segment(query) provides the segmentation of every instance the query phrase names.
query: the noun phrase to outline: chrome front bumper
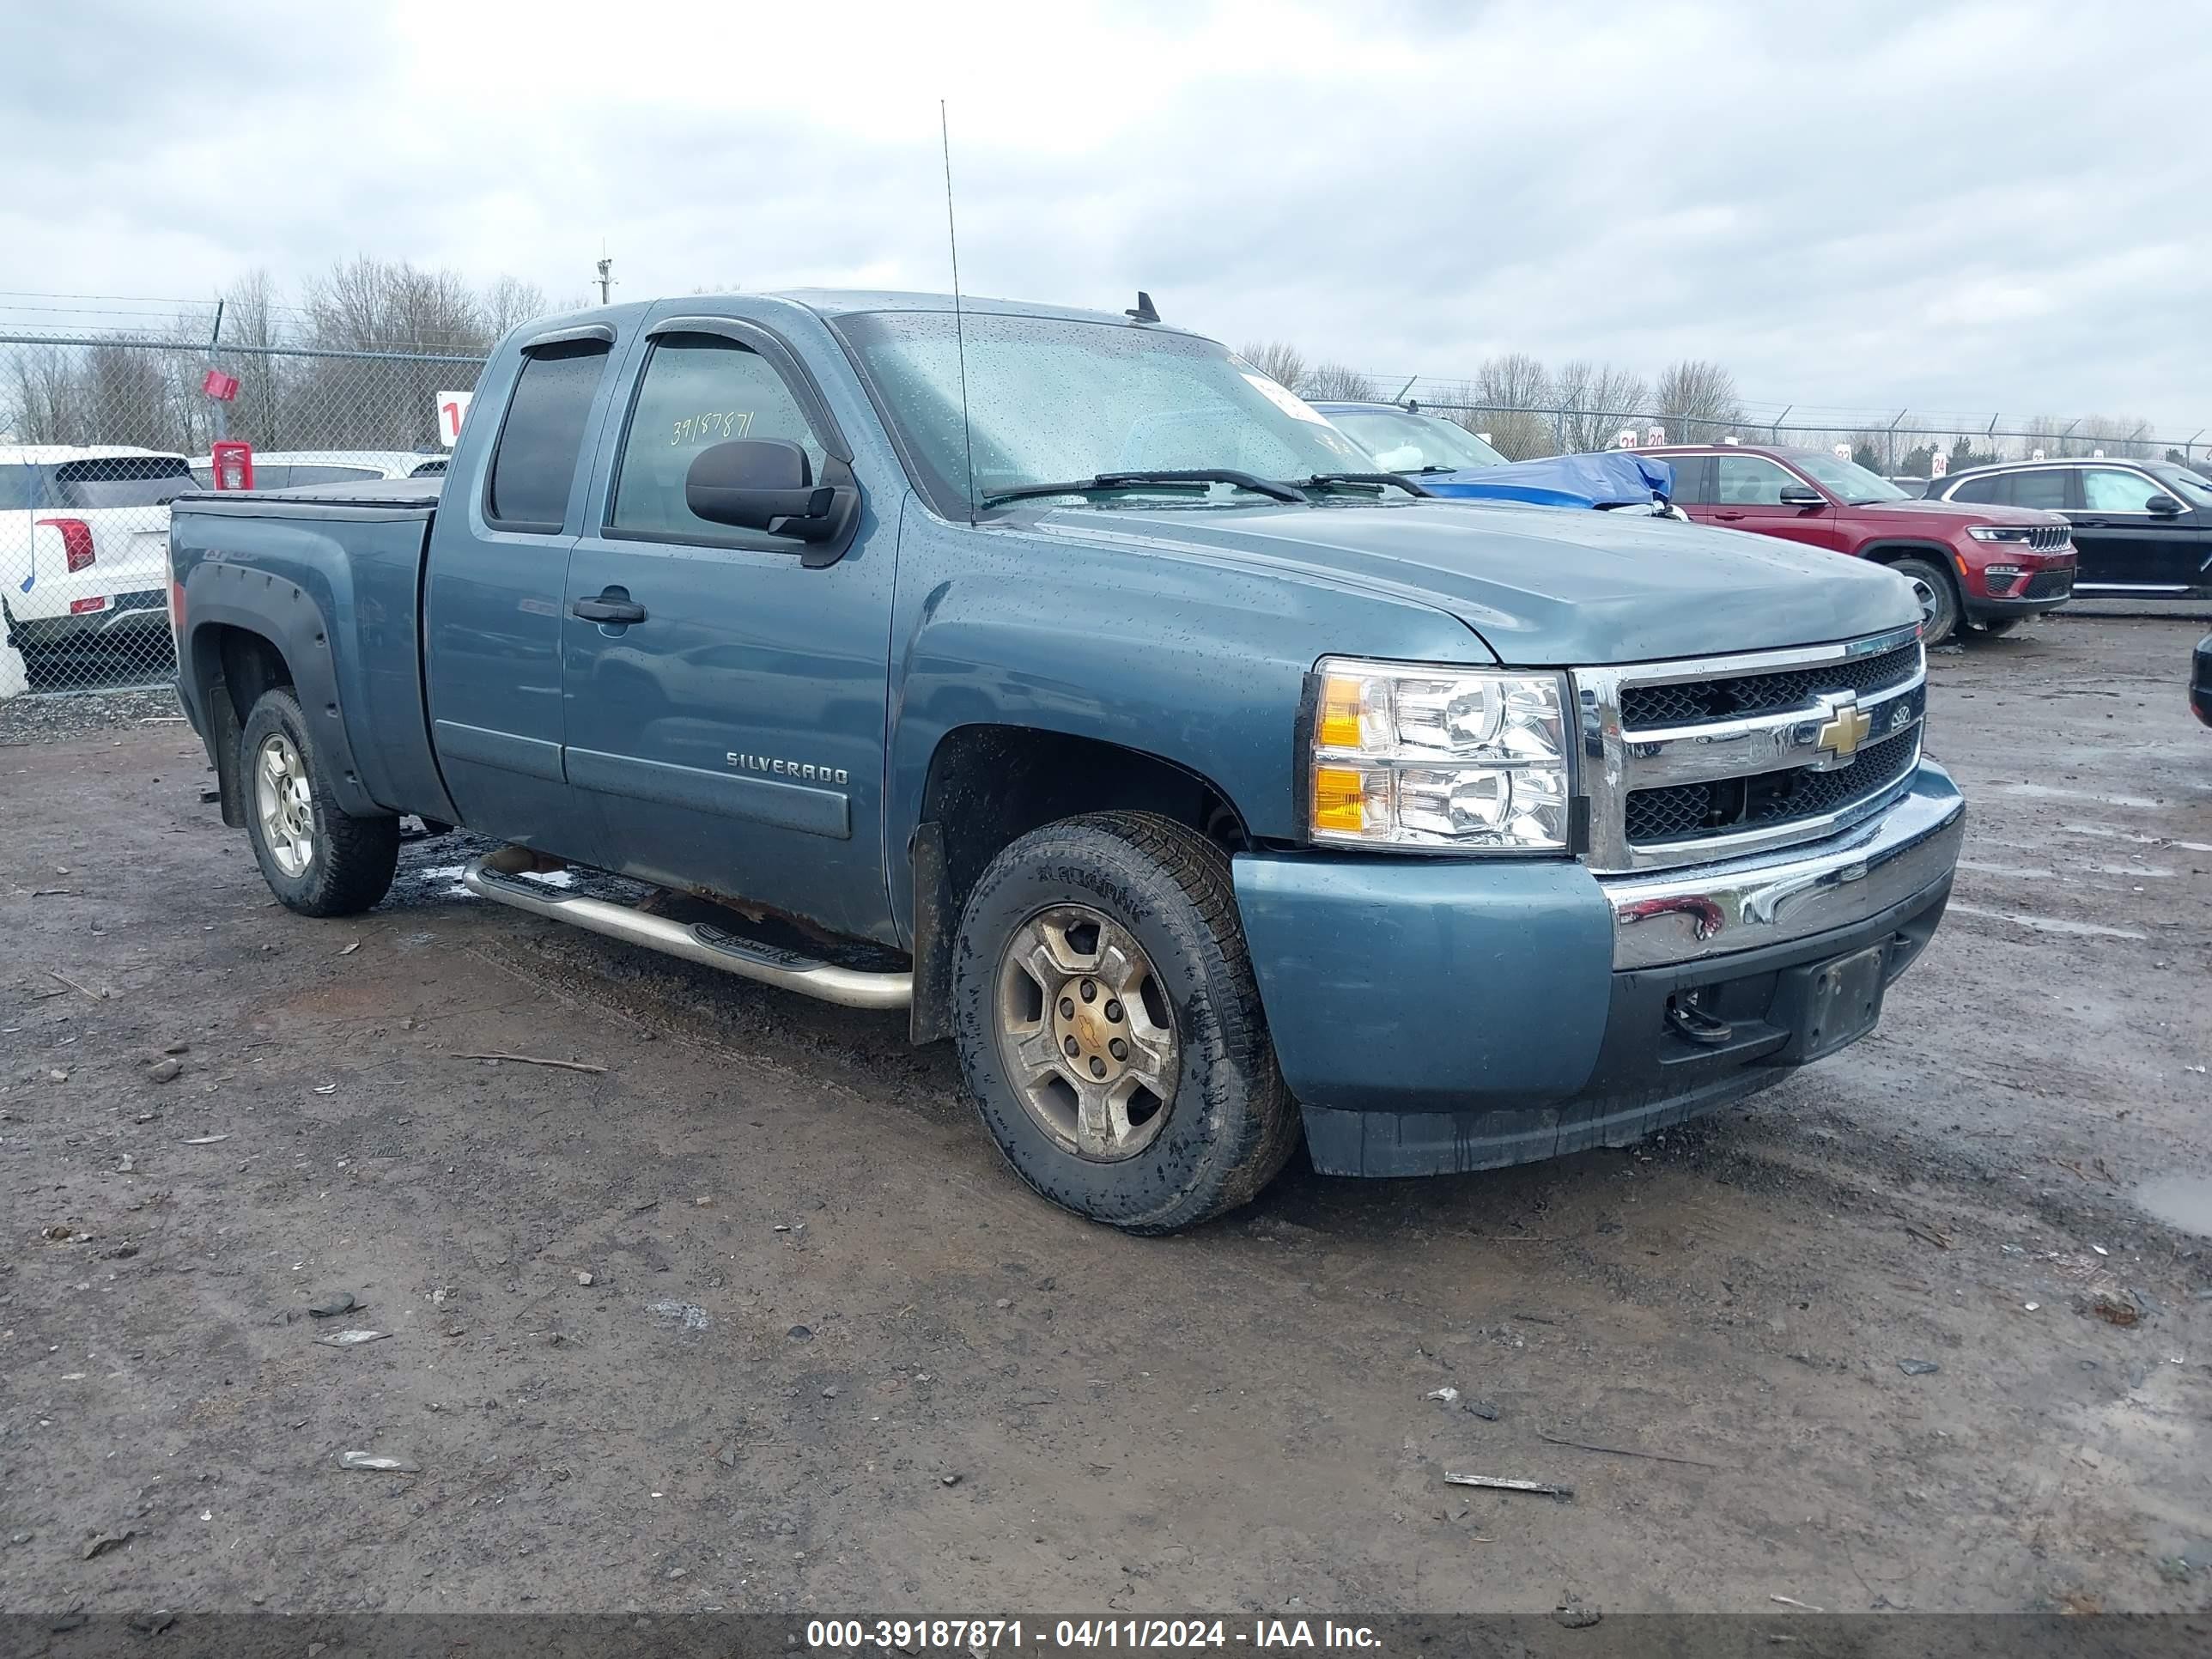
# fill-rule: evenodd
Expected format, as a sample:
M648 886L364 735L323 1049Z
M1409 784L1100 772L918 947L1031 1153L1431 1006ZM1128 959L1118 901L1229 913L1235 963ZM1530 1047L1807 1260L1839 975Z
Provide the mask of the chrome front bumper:
M1783 854L1745 858L1697 868L1599 879L1613 911L1613 965L1616 970L1667 966L1794 941L1870 918L1948 878L1963 842L1964 801L1947 771L1923 759L1908 790L1879 815L1837 837Z

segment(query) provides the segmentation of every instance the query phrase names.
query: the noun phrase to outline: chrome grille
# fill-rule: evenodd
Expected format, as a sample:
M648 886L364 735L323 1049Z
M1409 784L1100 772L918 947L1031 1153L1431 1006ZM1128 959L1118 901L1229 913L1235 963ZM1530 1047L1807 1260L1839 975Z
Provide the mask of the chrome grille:
M1580 789L1589 805L1586 856L1592 870L1606 873L1710 861L1818 839L1873 815L1903 789L1917 766L1926 695L1924 655L1915 629L1829 646L1576 671Z
M1624 687L1620 714L1624 725L1637 727L1684 725L1796 708L1818 692L1850 690L1863 695L1907 683L1921 672L1921 651L1916 641L1880 655L1810 668L1653 685Z
M2070 538L2070 526L2058 525L2045 526L2036 526L2032 530L2029 544L2034 550L2043 551L2053 551L2067 545Z
M1727 834L1737 829L1785 823L1824 816L1901 780L1917 765L1919 734L1917 725L1859 750L1851 766L1838 771L1800 767L1742 777L1631 792L1626 799L1626 837L1632 848L1657 842Z

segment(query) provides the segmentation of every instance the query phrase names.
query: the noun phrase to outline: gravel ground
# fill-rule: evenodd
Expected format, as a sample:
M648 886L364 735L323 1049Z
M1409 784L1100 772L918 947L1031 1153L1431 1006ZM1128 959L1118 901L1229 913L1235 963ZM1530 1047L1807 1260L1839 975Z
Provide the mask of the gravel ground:
M363 919L315 924L273 905L245 847L199 799L205 762L167 707L9 708L0 759L0 1606L8 1609L1108 1610L1717 1608L2203 1609L2212 1565L2212 1155L2203 1115L2212 1095L2212 737L2187 717L2181 679L2200 622L2068 617L1935 659L1933 744L1971 796L1971 831L1951 916L1871 1039L1753 1102L1637 1148L1463 1179L1360 1184L1292 1170L1246 1212L1183 1238L1137 1242L1047 1210L1015 1185L961 1099L949 1054L905 1047L902 1019L811 1005L468 899L457 887L465 840L412 843L393 898ZM1446 1469L1560 1482L1571 1500L1449 1487ZM483 1060L487 1053L575 1060L601 1071ZM364 1305L325 1321L310 1305L342 1291ZM348 1451L420 1467L345 1470Z

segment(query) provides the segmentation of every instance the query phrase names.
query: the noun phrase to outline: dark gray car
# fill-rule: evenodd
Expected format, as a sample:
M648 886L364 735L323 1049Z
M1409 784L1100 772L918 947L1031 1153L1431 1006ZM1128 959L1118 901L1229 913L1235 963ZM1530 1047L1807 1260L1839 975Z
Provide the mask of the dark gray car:
M2147 599L2212 599L2212 479L2179 463L2070 457L2057 460L2002 463L1957 473L1935 482L1928 493L1932 499L2041 508L2058 513L2069 521L2078 558L2077 595Z

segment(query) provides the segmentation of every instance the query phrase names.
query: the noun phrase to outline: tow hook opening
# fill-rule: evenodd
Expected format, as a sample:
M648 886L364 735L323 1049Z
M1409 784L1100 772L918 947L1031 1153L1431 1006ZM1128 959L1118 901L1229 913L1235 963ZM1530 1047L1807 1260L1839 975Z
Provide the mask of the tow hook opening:
M1671 994L1667 1003L1665 1018L1668 1028L1687 1041L1703 1047L1717 1047L1729 1042L1734 1033L1731 1024L1714 1015L1700 1005L1708 988L1699 988Z

